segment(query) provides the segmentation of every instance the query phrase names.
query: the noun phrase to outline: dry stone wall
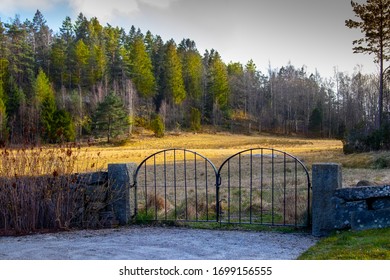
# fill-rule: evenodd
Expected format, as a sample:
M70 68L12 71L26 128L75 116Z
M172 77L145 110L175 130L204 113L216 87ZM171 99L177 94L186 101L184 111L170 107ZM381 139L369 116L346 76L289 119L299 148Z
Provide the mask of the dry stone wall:
M313 172L312 176L313 180L312 221L312 233L316 236L324 236L335 230L350 229L357 230L390 227L390 186L378 186L356 187L342 188L341 180L342 176L341 166L337 164L317 164L313 166Z

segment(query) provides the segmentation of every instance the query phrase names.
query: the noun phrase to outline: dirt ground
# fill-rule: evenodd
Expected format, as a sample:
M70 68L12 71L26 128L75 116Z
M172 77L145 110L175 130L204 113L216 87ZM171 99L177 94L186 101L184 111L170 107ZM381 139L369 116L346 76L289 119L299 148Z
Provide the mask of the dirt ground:
M7 260L129 260L234 260L288 260L295 259L303 252L316 243L317 239L308 234L298 233L288 233L244 231L208 230L168 227L138 227L131 226L114 229L92 230L86 230L55 233L39 234L15 237L0 237L0 259Z

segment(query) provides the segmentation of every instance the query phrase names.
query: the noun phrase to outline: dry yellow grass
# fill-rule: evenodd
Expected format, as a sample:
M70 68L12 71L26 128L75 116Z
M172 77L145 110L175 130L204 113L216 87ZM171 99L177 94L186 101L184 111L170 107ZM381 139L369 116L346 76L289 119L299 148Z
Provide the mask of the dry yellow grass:
M371 168L374 162L379 158L384 157L390 160L390 153L383 152L379 153L369 153L350 155L344 155L342 151L342 142L338 140L318 139L312 139L293 137L287 137L268 135L254 135L250 136L225 133L206 134L202 133L198 134L189 133L173 134L169 134L162 138L156 138L151 135L144 133L133 137L124 144L116 146L100 145L78 148L77 151L76 163L73 172L81 172L107 168L107 164L112 163L122 163L133 162L139 164L148 156L163 149L178 148L183 148L192 150L208 158L218 167L225 159L234 154L243 150L253 148L273 148L287 152L297 157L303 161L310 170L313 163L320 162L334 162L343 164L343 177L344 185L354 185L361 180L368 180L380 184L388 184L390 181L390 175L388 175L388 169L375 169Z
M288 137L269 135L239 135L226 133L206 134L180 133L182 134L168 135L163 138L156 138L150 135L136 136L128 141L125 145L118 147L97 147L89 148L89 153L94 154L100 153L99 162L105 167L107 163L124 162L134 162L138 164L148 156L163 149L176 148L186 148L197 152L207 157L218 167L225 159L234 154L243 150L253 148L273 148L287 152L297 157L303 161L310 171L313 163L322 162L335 162L343 165L343 184L347 186L354 185L361 180L368 180L378 184L388 184L390 180L388 169L372 169L372 164L377 158L384 155L390 157L389 153L384 152L378 153L369 153L350 155L344 155L342 149L342 143L340 140L328 139L311 139L295 137Z
M223 159L245 149L256 148L273 148L282 150L296 155L322 153L342 153L342 145L340 141L334 140L316 140L300 138L290 138L265 135L255 136L237 135L225 133L211 134L199 134L183 133L179 135L168 135L163 138L157 138L149 136L137 136L128 141L125 145L116 147L103 147L97 146L88 148L88 156L98 155L100 163L104 165L108 163L123 162L134 162L139 163L146 157L160 150L174 148L183 148L195 151L205 156L219 164Z

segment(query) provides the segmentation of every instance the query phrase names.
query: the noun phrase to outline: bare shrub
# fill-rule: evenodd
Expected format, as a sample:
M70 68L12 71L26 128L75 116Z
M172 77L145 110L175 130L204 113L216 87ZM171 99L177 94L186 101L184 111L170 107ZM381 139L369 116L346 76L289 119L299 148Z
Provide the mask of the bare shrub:
M106 206L98 203L106 200L108 188L107 184L97 184L92 191L85 188L85 180L81 180L73 174L76 169L76 163L81 151L80 147L72 145L62 147L48 148L32 148L5 149L1 150L0 175L0 234L25 234L38 231L55 230L64 230L74 227L89 227L98 226L97 222L91 223L91 217L97 217L97 213ZM84 178L89 177L85 174Z
M157 196L149 196L147 200L147 207L148 209L157 210L158 212L167 210L168 212L172 207L172 206L171 202L164 197L160 195L155 195Z

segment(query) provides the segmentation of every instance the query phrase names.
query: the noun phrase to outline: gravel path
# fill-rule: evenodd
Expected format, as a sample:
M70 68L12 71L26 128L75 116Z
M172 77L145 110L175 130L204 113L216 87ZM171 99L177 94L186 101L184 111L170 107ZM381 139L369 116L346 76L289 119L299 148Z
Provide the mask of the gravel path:
M81 260L96 260L100 259L111 260L127 260L131 259L140 260L195 260L200 259L219 260L223 259L230 260L241 259L286 260L295 259L303 252L316 243L317 239L307 234L296 233L288 234L273 232L203 230L183 228L141 227L126 227L117 229L91 230L43 234L17 237L0 237L0 259L39 260L60 260L64 259Z

